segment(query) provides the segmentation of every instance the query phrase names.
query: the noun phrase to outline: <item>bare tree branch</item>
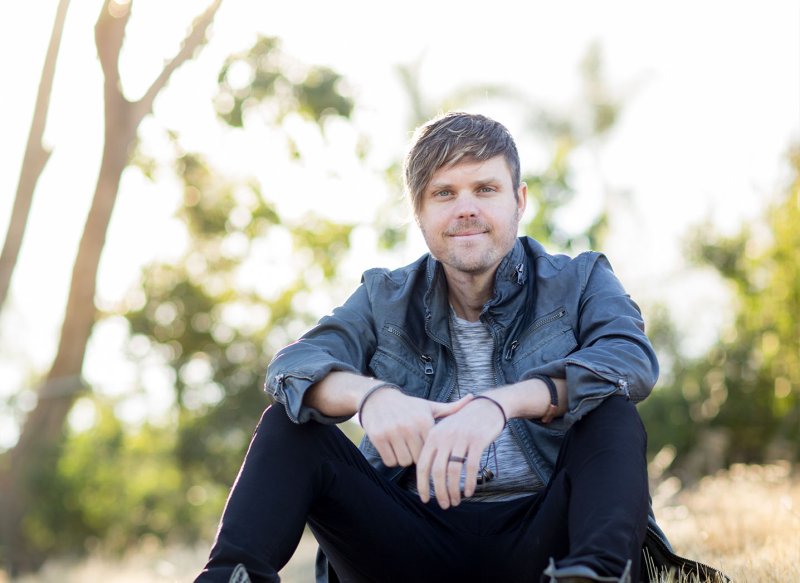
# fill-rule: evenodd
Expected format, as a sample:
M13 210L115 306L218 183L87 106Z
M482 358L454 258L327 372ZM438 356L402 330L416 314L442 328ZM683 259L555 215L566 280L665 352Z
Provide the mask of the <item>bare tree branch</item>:
M144 115L151 111L154 99L168 81L174 71L193 56L197 48L205 42L206 34L208 28L214 19L223 0L214 0L202 15L196 18L189 33L183 41L179 52L169 61L141 99L137 103L139 111Z
M4 305L25 232L36 185L52 152L43 145L43 135L45 130L57 58L69 4L69 0L60 0L56 12L53 28L44 63L25 152L23 159L13 208L2 252L0 256L0 310Z
M36 567L43 559L42 553L35 549L25 535L23 518L33 502L29 486L29 476L43 455L56 449L61 439L66 418L83 384L80 380L88 341L97 316L94 300L99 265L112 213L119 191L121 176L129 161L139 124L150 111L154 99L176 68L192 57L197 48L205 42L205 33L222 0L216 0L195 23L178 54L169 62L142 99L132 102L125 98L120 82L119 59L133 3L120 0L105 0L95 27L95 39L104 77L105 136L102 159L93 197L73 266L72 277L57 351L43 386L39 388L37 404L25 419L18 442L5 459L0 459L0 541L6 549L6 558L12 578L19 571Z
M119 68L119 57L124 40L126 27L130 18L133 1L122 3L112 0L105 0L97 21L95 25L95 42L98 52L98 56L104 76L105 99L107 103L110 98L115 101L123 98Z

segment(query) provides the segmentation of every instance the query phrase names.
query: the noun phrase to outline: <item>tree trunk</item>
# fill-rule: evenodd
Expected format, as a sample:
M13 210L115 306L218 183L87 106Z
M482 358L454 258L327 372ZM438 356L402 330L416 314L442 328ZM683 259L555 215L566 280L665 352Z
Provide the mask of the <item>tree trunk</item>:
M205 43L205 34L222 0L217 0L196 20L179 53L169 62L142 99L131 103L122 95L118 67L118 61L132 2L125 6L106 0L95 28L98 55L105 75L105 138L102 161L93 199L74 264L65 315L56 356L44 383L38 390L38 401L23 425L17 445L5 456L0 467L0 527L6 564L11 575L39 567L44 557L27 543L23 521L26 511L35 502L29 490L30 479L44 457L56 451L62 440L65 420L78 393L83 387L81 375L85 352L96 316L94 299L98 269L108 227L118 192L122 173L128 163L138 127L144 117L151 111L154 98L167 82L172 72L192 56L196 48ZM108 8L113 3L113 14Z
M45 148L42 141L46 123L57 58L67 12L69 0L60 0L57 8L56 15L43 67L26 148L22 164L14 203L3 248L0 254L0 311L7 297L11 279L17 261L29 215L35 188L52 151Z

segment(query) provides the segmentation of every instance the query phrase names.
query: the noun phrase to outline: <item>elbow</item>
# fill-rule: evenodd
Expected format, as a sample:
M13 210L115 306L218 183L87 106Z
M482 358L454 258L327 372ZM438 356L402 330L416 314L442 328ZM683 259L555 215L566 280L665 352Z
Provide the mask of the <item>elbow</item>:
M628 388L628 397L635 403L642 401L650 395L658 380L660 371L659 364L654 352L650 351L643 360L639 368L640 372L635 381L631 383Z

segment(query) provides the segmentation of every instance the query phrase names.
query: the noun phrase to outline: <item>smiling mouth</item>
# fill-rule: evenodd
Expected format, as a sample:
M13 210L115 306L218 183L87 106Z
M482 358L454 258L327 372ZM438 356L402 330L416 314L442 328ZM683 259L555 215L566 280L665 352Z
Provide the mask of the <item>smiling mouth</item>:
M445 235L456 238L465 237L472 237L487 234L490 230L487 225L472 223L474 224L461 224L445 232Z

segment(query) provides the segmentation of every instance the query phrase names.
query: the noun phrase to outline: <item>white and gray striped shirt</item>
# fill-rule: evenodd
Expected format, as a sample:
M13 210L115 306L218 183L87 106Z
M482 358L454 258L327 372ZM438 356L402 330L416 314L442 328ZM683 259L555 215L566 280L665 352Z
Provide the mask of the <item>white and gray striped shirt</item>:
M496 380L493 360L494 348L494 340L489 329L481 322L472 322L457 317L451 308L450 329L457 369L457 388L450 396L450 401L454 401L467 393L480 394L496 387ZM528 463L520 446L507 426L494 443L495 454L491 447L482 453L481 467L487 466L494 474L494 478L487 483L479 484L471 500L478 501L494 501L509 500L529 495L541 489L543 485ZM406 485L409 489L416 490L415 476L411 472Z

